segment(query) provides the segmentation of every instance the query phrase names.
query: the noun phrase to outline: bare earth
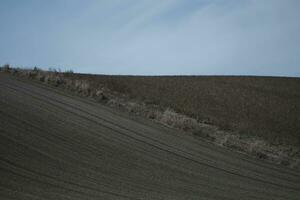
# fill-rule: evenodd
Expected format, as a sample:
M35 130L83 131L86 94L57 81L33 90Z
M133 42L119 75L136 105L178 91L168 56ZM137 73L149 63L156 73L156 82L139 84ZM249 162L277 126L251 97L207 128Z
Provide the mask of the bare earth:
M259 161L245 155L230 151L192 138L157 124L118 113L104 106L59 90L32 82L22 81L5 74L0 74L0 199L52 199L56 200L63 199L81 200L86 199L211 199L296 199L300 198L300 171Z

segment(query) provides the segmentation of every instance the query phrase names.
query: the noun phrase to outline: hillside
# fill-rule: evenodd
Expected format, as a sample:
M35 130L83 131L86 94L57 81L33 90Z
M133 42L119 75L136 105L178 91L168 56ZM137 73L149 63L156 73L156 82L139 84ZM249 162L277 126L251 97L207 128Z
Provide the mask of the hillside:
M39 70L10 69L6 71L20 77L24 77L73 91L80 95L91 97L102 103L154 120L158 122L184 131L197 137L206 139L216 144L251 154L257 157L270 160L281 164L293 166L299 165L300 153L300 78L274 77L188 76L117 76L51 72Z
M132 99L138 99L149 104L154 104L165 108L169 107L178 112L200 120L207 123L216 125L222 129L238 131L241 134L247 134L259 136L275 143L286 143L300 145L300 78L262 77L240 77L186 76L145 77L129 76L112 76L98 75L72 74L72 79L80 79L87 80L95 86L102 85L114 91L129 95Z
M78 96L58 88L0 73L0 199L23 200L48 200L117 199L168 199L172 200L193 199L263 199L267 200L282 199L297 200L300 194L300 171L260 161L246 155L234 152L200 140L196 140L181 132L141 118L136 118L95 102L90 99Z

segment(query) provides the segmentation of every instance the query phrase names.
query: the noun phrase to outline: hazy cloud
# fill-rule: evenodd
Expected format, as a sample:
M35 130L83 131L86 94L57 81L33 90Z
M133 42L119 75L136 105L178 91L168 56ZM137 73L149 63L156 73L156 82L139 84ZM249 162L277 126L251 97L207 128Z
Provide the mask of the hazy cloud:
M52 66L71 68L81 72L119 74L234 74L257 75L279 75L300 76L300 22L300 1L294 0L230 0L193 0L189 1L181 0L162 0L158 1L136 0L89 1L75 0L36 1L32 0L25 1L3 0L0 4L0 40L1 46L0 63L8 62L15 64L32 66L36 65L48 67Z

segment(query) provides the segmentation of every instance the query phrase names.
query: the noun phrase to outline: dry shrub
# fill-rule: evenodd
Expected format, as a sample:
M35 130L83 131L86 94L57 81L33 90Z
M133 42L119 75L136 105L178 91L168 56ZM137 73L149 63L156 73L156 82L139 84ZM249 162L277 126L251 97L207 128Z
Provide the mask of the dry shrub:
M73 90L74 88L74 84L72 80L66 78L64 79L65 81L65 87L68 89Z
M109 99L108 96L107 96L104 88L99 88L101 89L95 89L91 91L91 96L95 98L96 100L101 102L105 102Z
M41 75L39 76L40 78L39 80L46 82L45 83L53 85L57 87L63 84L64 82L62 78L63 77L61 77L58 75L54 73L50 72L46 72L44 76L44 78L41 78L44 75Z
M43 82L45 81L45 75L43 73L39 72L38 73L36 77L37 80Z
M88 96L89 95L91 91L89 82L84 80L75 80L74 85L76 90L80 93L86 96Z
M156 119L160 118L161 116L161 112L159 110L155 109L149 109L151 110L147 110L146 117L153 120Z
M197 121L194 119L187 117L187 116L176 113L175 111L169 108L165 110L161 116L160 121L164 124L169 125L169 126L184 130L191 130L196 129L197 125Z
M196 137L197 138L201 138L217 144L217 139L219 135L218 133L217 135L218 130L213 126L201 123L199 123L197 128L193 130L192 131L192 135Z
M265 148L266 146L267 148L267 144L264 141L260 140L253 140L249 142L248 145L248 151L254 154L256 154L258 152L262 152Z

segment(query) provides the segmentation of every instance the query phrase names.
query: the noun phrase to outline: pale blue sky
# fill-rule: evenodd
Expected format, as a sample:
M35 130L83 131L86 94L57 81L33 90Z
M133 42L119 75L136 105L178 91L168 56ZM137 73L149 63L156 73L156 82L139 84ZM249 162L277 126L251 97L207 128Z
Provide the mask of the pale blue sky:
M105 0L0 0L0 64L8 63L19 66L38 66L46 69L50 67L65 69L72 69L77 72L109 74L170 75L174 74L185 75L263 75L290 76L300 76L300 0Z

